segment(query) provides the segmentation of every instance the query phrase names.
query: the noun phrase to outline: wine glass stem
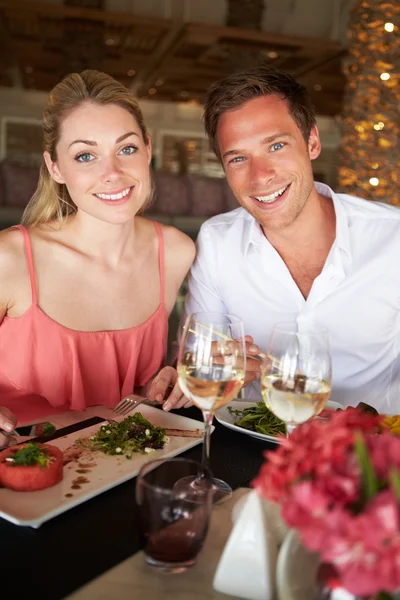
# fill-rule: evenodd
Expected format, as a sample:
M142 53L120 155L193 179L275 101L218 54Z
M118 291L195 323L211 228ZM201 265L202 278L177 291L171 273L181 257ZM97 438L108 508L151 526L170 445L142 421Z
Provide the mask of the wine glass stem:
M289 423L287 423L286 426L286 437L289 437L296 427L296 425Z
M204 427L203 447L202 454L202 464L204 468L209 468L210 444L210 438L212 422L214 417L213 413L209 411L203 411Z

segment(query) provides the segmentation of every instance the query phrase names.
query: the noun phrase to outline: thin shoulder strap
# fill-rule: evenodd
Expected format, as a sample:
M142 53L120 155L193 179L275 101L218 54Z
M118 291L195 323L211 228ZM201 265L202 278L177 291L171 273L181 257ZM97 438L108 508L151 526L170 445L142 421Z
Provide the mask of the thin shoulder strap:
M32 251L30 239L28 231L23 225L16 225L12 227L20 230L23 236L24 242L25 252L28 265L28 268L31 286L32 298L32 302L35 306L37 303L37 292L35 275L33 261Z
M161 225L157 222L153 221L155 227L157 232L159 244L159 260L160 282L160 304L164 304L165 291L164 288L164 243L162 230Z

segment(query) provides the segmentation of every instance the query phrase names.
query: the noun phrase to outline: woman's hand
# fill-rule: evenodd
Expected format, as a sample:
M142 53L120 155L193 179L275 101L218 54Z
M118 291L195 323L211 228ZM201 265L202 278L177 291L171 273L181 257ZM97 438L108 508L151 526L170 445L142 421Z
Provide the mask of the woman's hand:
M176 369L170 366L167 366L160 370L151 382L147 385L146 394L149 400L155 401L163 403L163 410L168 411L174 408L188 407L193 404L183 395L178 383L178 377Z
M16 417L8 408L4 407L0 407L0 448L4 447L8 445L10 440L9 436L2 434L2 430L11 433L15 428L17 421Z

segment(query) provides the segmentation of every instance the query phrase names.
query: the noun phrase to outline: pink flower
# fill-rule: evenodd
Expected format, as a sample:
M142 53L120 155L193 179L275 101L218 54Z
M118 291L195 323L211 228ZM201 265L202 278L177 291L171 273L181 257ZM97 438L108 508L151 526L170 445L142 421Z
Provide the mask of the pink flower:
M312 420L298 427L289 438L282 439L282 445L274 452L266 452L267 458L253 484L263 496L281 504L283 517L288 525L298 530L305 546L320 553L322 560L335 568L343 586L357 596L371 596L384 590L389 593L400 589L400 501L391 480L393 471L400 473L400 439L387 431L378 435L378 426L382 418L352 408L334 413L327 421ZM365 446L364 452L356 440L361 436ZM367 473L372 467L374 474Z

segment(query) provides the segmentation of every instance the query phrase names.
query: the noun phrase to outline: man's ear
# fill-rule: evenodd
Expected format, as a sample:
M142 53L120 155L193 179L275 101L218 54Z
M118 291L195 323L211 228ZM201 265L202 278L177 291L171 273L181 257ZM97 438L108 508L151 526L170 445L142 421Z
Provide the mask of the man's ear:
M65 182L64 178L62 177L57 164L56 162L53 162L48 151L45 151L43 154L46 165L50 175L56 182L60 184L64 184Z
M311 129L308 141L308 147L309 155L311 160L317 159L321 152L321 144L318 129L315 124Z

